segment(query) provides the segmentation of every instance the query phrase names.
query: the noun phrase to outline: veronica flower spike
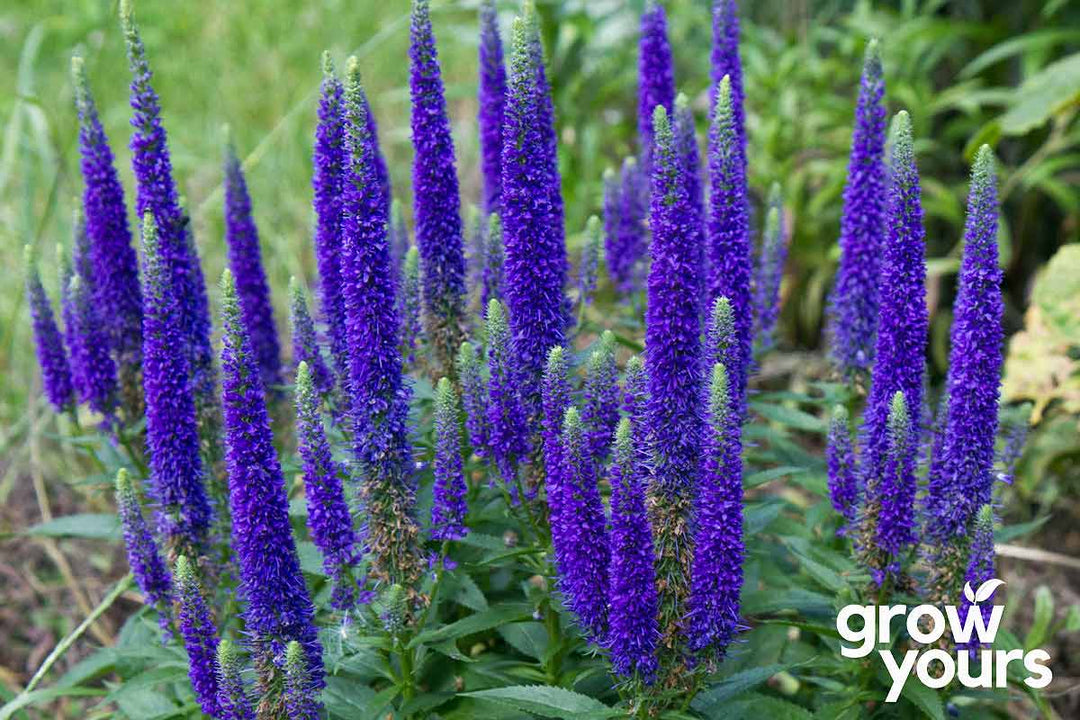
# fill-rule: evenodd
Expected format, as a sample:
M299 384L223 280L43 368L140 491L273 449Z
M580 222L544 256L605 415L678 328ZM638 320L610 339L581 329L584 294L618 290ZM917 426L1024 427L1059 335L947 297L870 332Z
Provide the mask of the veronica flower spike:
M489 222L485 244L484 263L482 274L481 302L483 308L487 308L492 299L502 300L504 293L504 238L502 222L499 215L494 213L489 216Z
M483 195L485 212L489 214L499 212L501 199L501 179L502 131L506 84L506 70L504 64L503 47L499 32L497 7L494 0L483 0L480 6L479 77L479 113L478 117L482 160L481 164L484 181Z
M712 91L710 95L710 106L716 106L719 87L724 77L729 77L731 98L732 130L736 139L735 146L739 152L745 175L746 153L744 95L742 77L742 67L739 50L740 34L739 12L736 0L713 0L712 6L713 18L713 44L711 56L711 75Z
M655 0L648 0L640 21L638 72L638 131L643 167L646 174L651 172L653 149L653 111L658 106L663 106L670 115L674 112L675 88L672 53L667 34L667 21L663 5Z
M413 365L416 360L416 353L422 339L422 327L421 318L422 308L421 296L422 292L418 249L410 245L404 257L399 297L400 313L402 323L401 342L401 353L406 365Z
M465 425L472 450L480 458L488 456L488 432L487 387L483 377L479 357L474 345L467 341L462 343L456 362L458 377L462 392L462 400L466 414Z
M508 486L513 496L518 480L518 464L528 452L528 427L526 411L520 393L520 370L516 367L511 348L510 331L505 308L496 300L491 300L487 310L488 372L488 418L490 454L502 480Z
M548 511L554 540L559 521L562 497L561 460L562 444L561 440L562 420L571 402L571 392L567 354L562 346L555 346L550 349L545 367L542 386L542 452L546 474L546 487Z
M196 569L186 556L180 556L177 560L175 572L179 630L189 659L189 677L202 711L215 718L219 715L218 695L217 636L216 627L198 578Z
M172 594L172 579L165 563L162 558L149 526L144 518L136 492L126 469L121 468L117 473L115 485L117 510L120 518L129 566L136 583L143 595L145 604L155 609L158 614L160 625L167 638L171 614Z
M585 234L585 243L582 249L578 270L578 313L580 319L585 307L591 304L593 295L596 289L598 278L600 251L602 232L600 220L597 216L591 216L587 223Z
M69 312L65 312L74 378L80 396L92 410L105 416L108 425L115 409L117 400L116 367L109 353L109 342L97 313L90 283L82 274L75 274L70 279L68 290Z
M169 558L174 559L181 554L197 558L205 553L213 513L204 484L205 474L201 458L196 405L192 390L193 383L187 354L176 350L184 344L181 310L153 214L147 211L142 222L143 288L143 382L146 407L146 430L152 492L157 508L159 529Z
M235 644L227 638L223 638L217 648L218 682L218 704L220 720L254 720L254 714L244 682L241 676L242 662Z
M233 538L246 605L244 615L262 673L259 679L263 691L274 685L282 672L280 657L287 642L297 639L305 648L314 682L322 683L321 647L314 627L312 602L304 582L288 516L288 502L284 479L274 445L258 364L246 329L232 272L226 269L221 280L223 341L221 355L227 462L233 523Z
M877 40L871 40L866 49L857 103L840 229L840 261L830 303L831 353L842 374L849 378L860 372L868 372L873 360L879 301L879 275L882 249L885 242L887 205L885 153L886 111L883 102L885 87Z
M291 277L289 285L290 299L290 323L292 331L292 344L293 364L298 368L301 363L307 363L315 391L323 398L329 398L334 389L334 376L323 359L314 322L309 312L307 294L303 285L295 277Z
M79 118L79 141L82 173L84 180L83 206L93 269L95 303L109 337L109 344L118 367L121 395L127 413L133 418L141 414L142 301L138 273L138 262L128 221L123 189L116 171L114 158L87 81L83 57L75 56L70 63L75 92L75 103Z
M285 714L288 720L319 720L322 714L322 704L319 698L319 686L313 681L303 647L295 640L288 644L285 653L285 675L284 696Z
M708 157L710 184L708 235L709 298L711 303L723 295L731 302L734 328L734 353L729 364L725 364L731 383L731 391L741 415L745 412L745 391L751 352L752 312L751 291L751 260L752 250L749 233L749 210L744 159L739 152L739 137L734 104L735 98L730 78L726 76L719 83L709 137Z
M858 486L858 474L847 408L838 404L834 409L831 417L827 441L826 456L828 468L828 482L831 501L834 509L844 517L847 524L855 521L858 508L859 493ZM846 532L842 527L841 532Z
M353 427L354 478L360 481L357 495L366 525L364 541L371 555L371 576L379 582L409 585L424 571L418 545L420 529L416 521L412 450L408 436L408 391L403 382L399 347L400 321L395 312L394 281L388 235L387 211L378 180L375 140L367 121L368 109L356 58L349 58L345 94L347 164L342 207L342 263L350 368L349 385Z
M584 405L582 413L582 420L591 452L596 463L602 464L609 452L614 431L619 419L619 401L618 372L615 353L615 339L611 331L605 331L601 336L589 359L584 387Z
M415 153L413 168L414 208L416 224L416 242L420 253L425 325L434 356L433 376L452 376L454 357L464 337L463 317L465 289L465 264L459 190L456 172L455 154L435 41L430 17L429 0L413 0L410 39L412 118L412 136Z
M444 541L462 538L469 531L464 522L467 512L465 497L467 490L463 473L459 424L460 408L453 386L448 378L441 378L436 388L435 419L434 500L431 522L432 527L431 534L432 539Z
M27 245L24 249L26 276L26 290L30 311L39 367L46 397L57 413L74 411L76 399L70 366L62 335L56 323L53 308L43 286L31 247Z
M775 334L780 312L780 292L788 251L783 220L783 211L779 184L774 183L769 194L764 228L754 280L754 343L756 352L763 353L773 348L776 342Z
M258 232L253 218L251 202L243 170L227 128L226 131L224 173L225 233L229 262L235 277L244 318L258 362L264 385L268 389L281 383L280 349L274 320L269 288L263 266Z
M324 569L333 582L331 604L335 609L348 610L355 604L357 589L352 570L359 560L356 544L357 538L342 485L342 470L333 459L320 412L320 403L313 381L313 376L306 362L301 362L297 371L296 383L297 439L298 450L303 462L305 492L308 509L308 522L312 538L322 555Z

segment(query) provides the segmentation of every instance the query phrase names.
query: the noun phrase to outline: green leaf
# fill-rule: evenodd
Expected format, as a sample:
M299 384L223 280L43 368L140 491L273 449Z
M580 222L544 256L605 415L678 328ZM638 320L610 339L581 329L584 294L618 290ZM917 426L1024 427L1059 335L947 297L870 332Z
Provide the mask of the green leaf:
M367 714L372 700L376 695L375 691L363 683L357 682L338 676L328 676L326 680L326 685L322 695L323 703L332 716L344 718L371 717Z
M709 689L701 693L692 701L691 707L708 716L716 716L728 706L729 701L766 681L778 673L787 669L792 666L785 664L774 664L743 670L725 678Z
M807 468L792 466L781 466L751 473L744 478L743 485L745 489L753 488L782 477L792 476L808 472Z
M936 691L923 685L917 678L910 678L901 691L901 696L909 701L919 709L925 716L935 720L945 720L944 709L940 697Z
M63 537L93 539L119 539L121 530L119 518L114 514L105 514L83 513L64 516L33 526L25 530L25 534L33 536L62 538Z
M1051 518L1047 515L1031 521L1020 524L1002 527L996 530L994 534L994 539L996 543L1007 543L1017 539L1031 534L1038 530Z
M480 613L474 614L445 626L420 633L409 644L410 648L425 643L431 644L438 643L450 639L456 639L488 630L502 625L532 617L534 609L531 604L517 604L507 603Z
M1080 91L1080 53L1074 53L1048 65L1025 81L1016 93L1016 99L1011 107L1000 119L1003 134L1014 136L1023 135L1041 126L1052 116L1075 102Z
M1054 600L1050 589L1045 585L1040 585L1035 592L1035 602L1033 623L1024 640L1024 650L1029 651L1041 646L1046 638L1054 613Z
M15 713L24 708L47 702L64 697L81 697L102 696L106 694L106 690L93 688L69 687L53 687L47 689L34 691L27 694L21 694L0 708L0 720L9 720Z
M538 686L514 686L464 693L464 697L471 697L490 701L522 711L549 718L564 718L568 720L576 720L580 718L605 718L621 716L623 713L592 698L563 688L537 685Z
M1064 632L1076 632L1080 631L1080 605L1076 604L1072 604L1069 609L1065 620L1064 627Z
M812 720L814 716L804 708L781 698L757 693L751 693L729 702L722 708L715 708L712 712L704 713L707 717L728 720L760 720L765 717L774 720Z
M452 586L452 591L450 595L453 601L475 611L485 611L489 607L487 599L475 582L469 575L462 573L455 573L447 576Z
M429 711L447 702L455 697L454 692L426 692L415 697L403 705L400 711L401 717L430 717Z
M498 628L499 634L513 647L523 654L536 659L542 659L548 648L548 640L547 631L543 623L532 621L508 624Z
M751 408L766 419L794 429L822 434L827 432L828 424L825 420L798 409L782 405L778 405L756 402L751 402Z
M297 553L299 558L302 571L309 574L314 575L325 576L325 572L323 566L323 559L320 552L313 542L307 541L299 541L297 544Z

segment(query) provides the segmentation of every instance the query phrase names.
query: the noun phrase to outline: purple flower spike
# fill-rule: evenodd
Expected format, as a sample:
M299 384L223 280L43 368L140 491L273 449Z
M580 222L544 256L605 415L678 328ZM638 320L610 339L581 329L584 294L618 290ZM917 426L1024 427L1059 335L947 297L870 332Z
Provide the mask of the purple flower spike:
M886 111L883 102L885 87L877 41L872 39L867 46L856 110L841 223L840 244L841 256L830 304L832 355L842 373L849 378L860 372L868 372L872 365L878 316L880 260L885 241L887 206L885 151Z
M377 180L374 139L371 134L357 60L350 57L346 85L346 143L349 159L344 188L342 236L342 264L350 359L351 410L354 428L353 448L356 465L353 476L362 480L357 494L366 525L364 541L371 554L371 575L376 581L409 585L424 571L418 547L419 528L414 516L415 506L412 451L408 437L408 391L403 382L399 345L400 321L395 312L395 290L387 228L386 208Z
M703 450L704 459L702 478L694 503L694 553L687 636L689 647L710 657L722 658L739 627L739 596L743 581L742 563L745 552L743 537L741 427L726 369L718 363L713 367L709 404L709 414Z
M590 641L602 644L605 640L607 628L608 579L610 561L609 539L606 532L604 510L597 483L597 469L592 459L583 425L577 409L572 406L566 410L560 442L562 447L559 453L557 473L558 478L559 512L553 517L552 536L561 589L568 607L576 616L584 633Z
M326 325L331 354L342 395L347 393L349 368L345 302L343 293L340 260L342 249L342 204L343 181L347 163L347 151L345 146L344 87L336 76L329 53L323 52L323 75L313 156L314 168L313 180L314 206L316 217L315 250L320 282L321 313Z
M394 199L391 204L390 225L389 229L391 249L392 264L395 269L403 268L405 257L410 248L413 247L408 229L403 205L400 200Z
M921 412L928 324L925 294L924 234L919 181L912 144L911 124L907 113L902 111L896 117L896 129L892 149L888 239L883 252L880 279L880 311L872 382L864 416L864 486L885 481L889 443L888 419L895 392L903 392L908 414ZM912 451L918 440L916 422L912 427ZM893 549L902 545L898 540ZM955 406L950 398L950 408Z
M211 336L211 325L205 285L194 244L190 236L189 220L181 207L173 176L166 132L161 122L159 99L151 84L152 76L143 43L133 20L130 0L123 0L119 9L126 42L129 64L133 77L130 87L130 104L133 111L131 147L133 169L137 184L136 213L141 218L151 212L158 230L161 257L168 274L168 283L176 305L180 332L174 339L173 349L185 348L200 417L208 420L217 416L217 380Z
M723 295L731 302L735 341L731 362L725 364L731 383L731 392L740 416L745 415L745 391L751 352L752 310L750 288L752 243L749 234L749 207L744 156L740 153L738 117L735 112L735 94L730 78L726 77L719 82L709 138L709 160L710 188L708 265L710 274L708 297L711 303Z
M613 434L619 419L619 401L618 372L615 353L615 339L611 331L605 331L601 336L589 359L584 387L584 407L582 413L582 419L593 460L600 467L610 451Z
M550 347L564 344L568 322L563 290L567 274L567 263L551 101L544 71L535 8L526 4L524 17L515 18L504 121L502 199L505 252L505 294L511 325L515 363L519 367L521 392L531 416L539 413L541 376Z
M500 212L502 161L502 132L506 86L506 75L502 42L499 33L497 8L494 0L483 0L480 7L479 76L479 112L478 116L484 185L484 209L487 214Z
M71 277L67 293L70 298L64 313L68 333L74 382L81 398L93 411L105 416L107 422L115 410L117 401L116 367L109 353L109 342L95 308L91 285L83 276L77 274Z
M303 462L305 492L308 506L308 522L312 538L322 555L324 569L333 582L331 604L336 610L348 610L355 604L357 589L352 570L359 560L356 545L357 537L342 486L341 469L332 457L319 408L320 403L309 367L304 361L298 366L296 382L297 440L298 450Z
M673 130L678 157L683 166L683 180L686 184L686 192L692 214L687 220L691 234L689 241L696 248L704 248L705 219L702 170L696 136L695 120L686 95L680 92L675 101L675 112L673 116ZM704 259L703 253L701 259L690 271L704 287L706 273L699 270Z
M773 348L776 342L775 334L780 312L780 292L788 250L783 219L783 210L779 184L775 182L770 191L766 215L766 221L754 279L754 343L757 351L762 354Z
M141 381L142 323L142 301L138 273L138 261L128 223L124 192L115 168L114 157L99 118L96 106L87 81L83 59L76 55L71 62L76 108L79 118L79 141L84 188L83 201L93 272L95 305L100 316L106 320L105 327L119 372L121 392L126 412L133 418L142 414Z
M610 475L611 489L611 541L609 631L607 642L611 653L611 661L616 674L626 677L639 677L647 684L654 679L658 665L656 650L660 637L657 616L658 609L652 535L645 507L644 486L647 479L641 472L639 460L640 449L635 448L630 418L622 418L616 431Z
M481 295L482 307L486 308L492 299L502 301L504 293L504 239L502 222L499 214L491 214L489 218L489 223L485 242L484 263L482 274L482 284Z
M146 405L146 427L152 491L157 506L158 524L168 558L174 558L180 554L198 558L206 552L212 513L204 484L204 468L201 460L196 408L187 354L176 350L184 345L179 299L171 282L172 278L153 214L147 211L142 224L143 286L143 380Z
M828 482L831 501L835 510L845 518L846 523L850 524L855 521L859 502L858 474L847 409L842 405L837 405L833 410L828 433L826 456L828 468ZM843 527L840 532L846 532Z
M453 386L448 378L441 378L436 388L435 415L434 504L432 509L431 538L439 541L459 539L467 534L468 529L464 522L467 512L465 497L467 489L463 473L459 424L460 407Z
M729 77L731 98L733 133L737 139L735 143L742 165L742 171L745 177L746 153L745 116L741 61L739 51L740 29L739 14L736 0L713 0L713 45L711 55L711 76L712 89L710 100L711 107L716 107L720 85L724 77Z
M150 529L143 516L137 496L126 469L118 470L115 484L117 509L121 522L129 566L137 585L144 596L145 604L155 609L159 616L159 623L167 638L171 613L172 595L170 574L160 554Z
M649 392L648 388L649 380L643 360L640 356L633 356L628 361L625 369L624 388L622 407L623 413L630 419L633 436L632 441L640 457L647 458L650 451L649 428Z
M306 289L294 276L289 283L290 299L290 323L292 330L292 342L293 364L298 368L301 363L306 363L309 369L315 391L324 399L331 396L334 386L334 377L323 359L314 322L309 311Z
M418 249L410 246L404 257L399 298L402 325L401 340L401 353L406 365L413 365L416 361L416 351L420 344L422 335L421 310L421 281Z
M261 667L270 669L291 639L303 643L315 682L322 683L321 648L313 621L313 605L300 570L300 564L288 517L288 502L283 474L275 449L258 365L244 324L233 274L226 268L221 280L223 341L221 355L227 462L233 523L233 543L240 569L243 596L248 603L244 613L247 631L253 636ZM264 676L259 679L265 685L271 678Z
M994 158L989 146L983 145L974 164L968 206L964 250L954 311L947 390L950 409L943 430L942 452L933 459L929 475L928 519L927 530L930 536L946 544L971 534L972 524L980 507L990 503L994 478L994 447L998 424L998 402L1002 360L1003 334L1001 324L1003 309L1001 290L1002 272L998 263L997 240L998 209Z
M675 86L672 53L667 34L667 21L663 5L653 0L649 0L641 17L640 24L638 71L638 133L644 172L651 174L653 153L653 111L658 106L663 106L670 116L674 112Z
M235 643L224 637L220 642L217 649L218 677L218 704L220 720L255 720L249 696L241 676L242 665Z
M503 482L507 484L513 494L516 487L518 465L528 452L528 428L526 411L520 393L520 373L515 367L515 359L511 353L510 332L505 309L497 300L492 300L488 307L486 319L487 327L489 379L488 384L488 418L490 455L498 470Z
M993 507L985 504L979 510L974 520L967 560L965 582L973 591L977 591L981 585L995 577L994 522ZM988 627L994 606L992 592L990 596L978 603L977 610L982 613L984 625ZM960 601L959 616L960 622L966 625L968 613L972 611L972 606L965 591ZM975 641L959 646L973 652L983 647L974 636Z
M31 316L38 361L46 397L57 413L73 410L76 402L71 370L61 333L56 323L52 306L44 290L31 248L27 245L24 252L26 271L26 290Z
M560 474L562 445L561 441L562 419L570 405L571 390L566 352L562 346L555 346L550 349L545 367L542 385L542 403L543 409L542 432L542 452L547 475L546 482L548 507L552 529L558 525L561 508L561 491L562 483Z
M285 654L285 671L284 702L287 720L317 720L321 717L322 705L319 699L319 685L314 682L309 667L309 662L300 643L293 641L288 644Z
M465 289L465 265L458 181L456 175L455 154L435 41L430 20L429 0L413 0L409 55L411 60L412 134L415 155L413 167L414 208L416 223L416 241L420 254L425 324L433 356L433 376L452 376L454 357L464 337L463 317Z
M219 717L218 693L217 636L215 623L205 599L194 567L186 556L181 555L177 560L175 574L179 629L189 660L189 677L197 699L203 712L213 717Z
M648 259L649 237L647 226L651 193L651 178L637 162L636 158L630 157L624 160L621 172L621 185L620 238L619 245L626 258L622 261L623 269L616 276L624 278L623 291L629 293L639 291L643 284Z
M269 389L282 382L279 343L275 326L269 288L263 267L258 233L252 214L251 203L242 167L231 140L226 142L224 167L225 207L225 232L229 263L235 277L245 324L253 345L264 386Z
M488 429L487 388L483 378L477 350L473 344L467 341L462 343L456 362L457 376L462 389L462 398L466 415L465 425L473 452L479 457L487 457L488 453L489 434Z
M578 270L578 280L577 284L578 296L577 300L579 313L583 312L584 307L590 304L598 282L599 262L602 228L598 216L591 216L587 223L585 234L585 243L582 249Z

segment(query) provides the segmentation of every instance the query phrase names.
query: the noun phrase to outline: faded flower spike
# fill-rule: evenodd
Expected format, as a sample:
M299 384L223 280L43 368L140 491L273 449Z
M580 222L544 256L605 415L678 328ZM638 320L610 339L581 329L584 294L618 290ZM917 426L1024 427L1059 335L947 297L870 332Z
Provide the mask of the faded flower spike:
M441 378L436 388L435 419L434 500L431 522L431 538L437 540L450 540L462 538L469 531L464 522L467 512L465 497L467 489L463 473L459 424L460 409L456 393L448 378Z

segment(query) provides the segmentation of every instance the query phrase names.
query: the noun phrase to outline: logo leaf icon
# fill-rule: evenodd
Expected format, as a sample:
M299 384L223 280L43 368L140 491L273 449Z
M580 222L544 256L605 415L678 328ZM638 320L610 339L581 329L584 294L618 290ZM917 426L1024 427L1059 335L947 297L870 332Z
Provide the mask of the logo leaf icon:
M996 578L992 578L981 585L974 594L974 603L978 604L990 598L994 593L998 587L1005 585L1004 581ZM965 594L968 594L969 586L965 586Z
M965 583L963 592L965 596L969 603L976 604L975 594L971 587L970 581Z

